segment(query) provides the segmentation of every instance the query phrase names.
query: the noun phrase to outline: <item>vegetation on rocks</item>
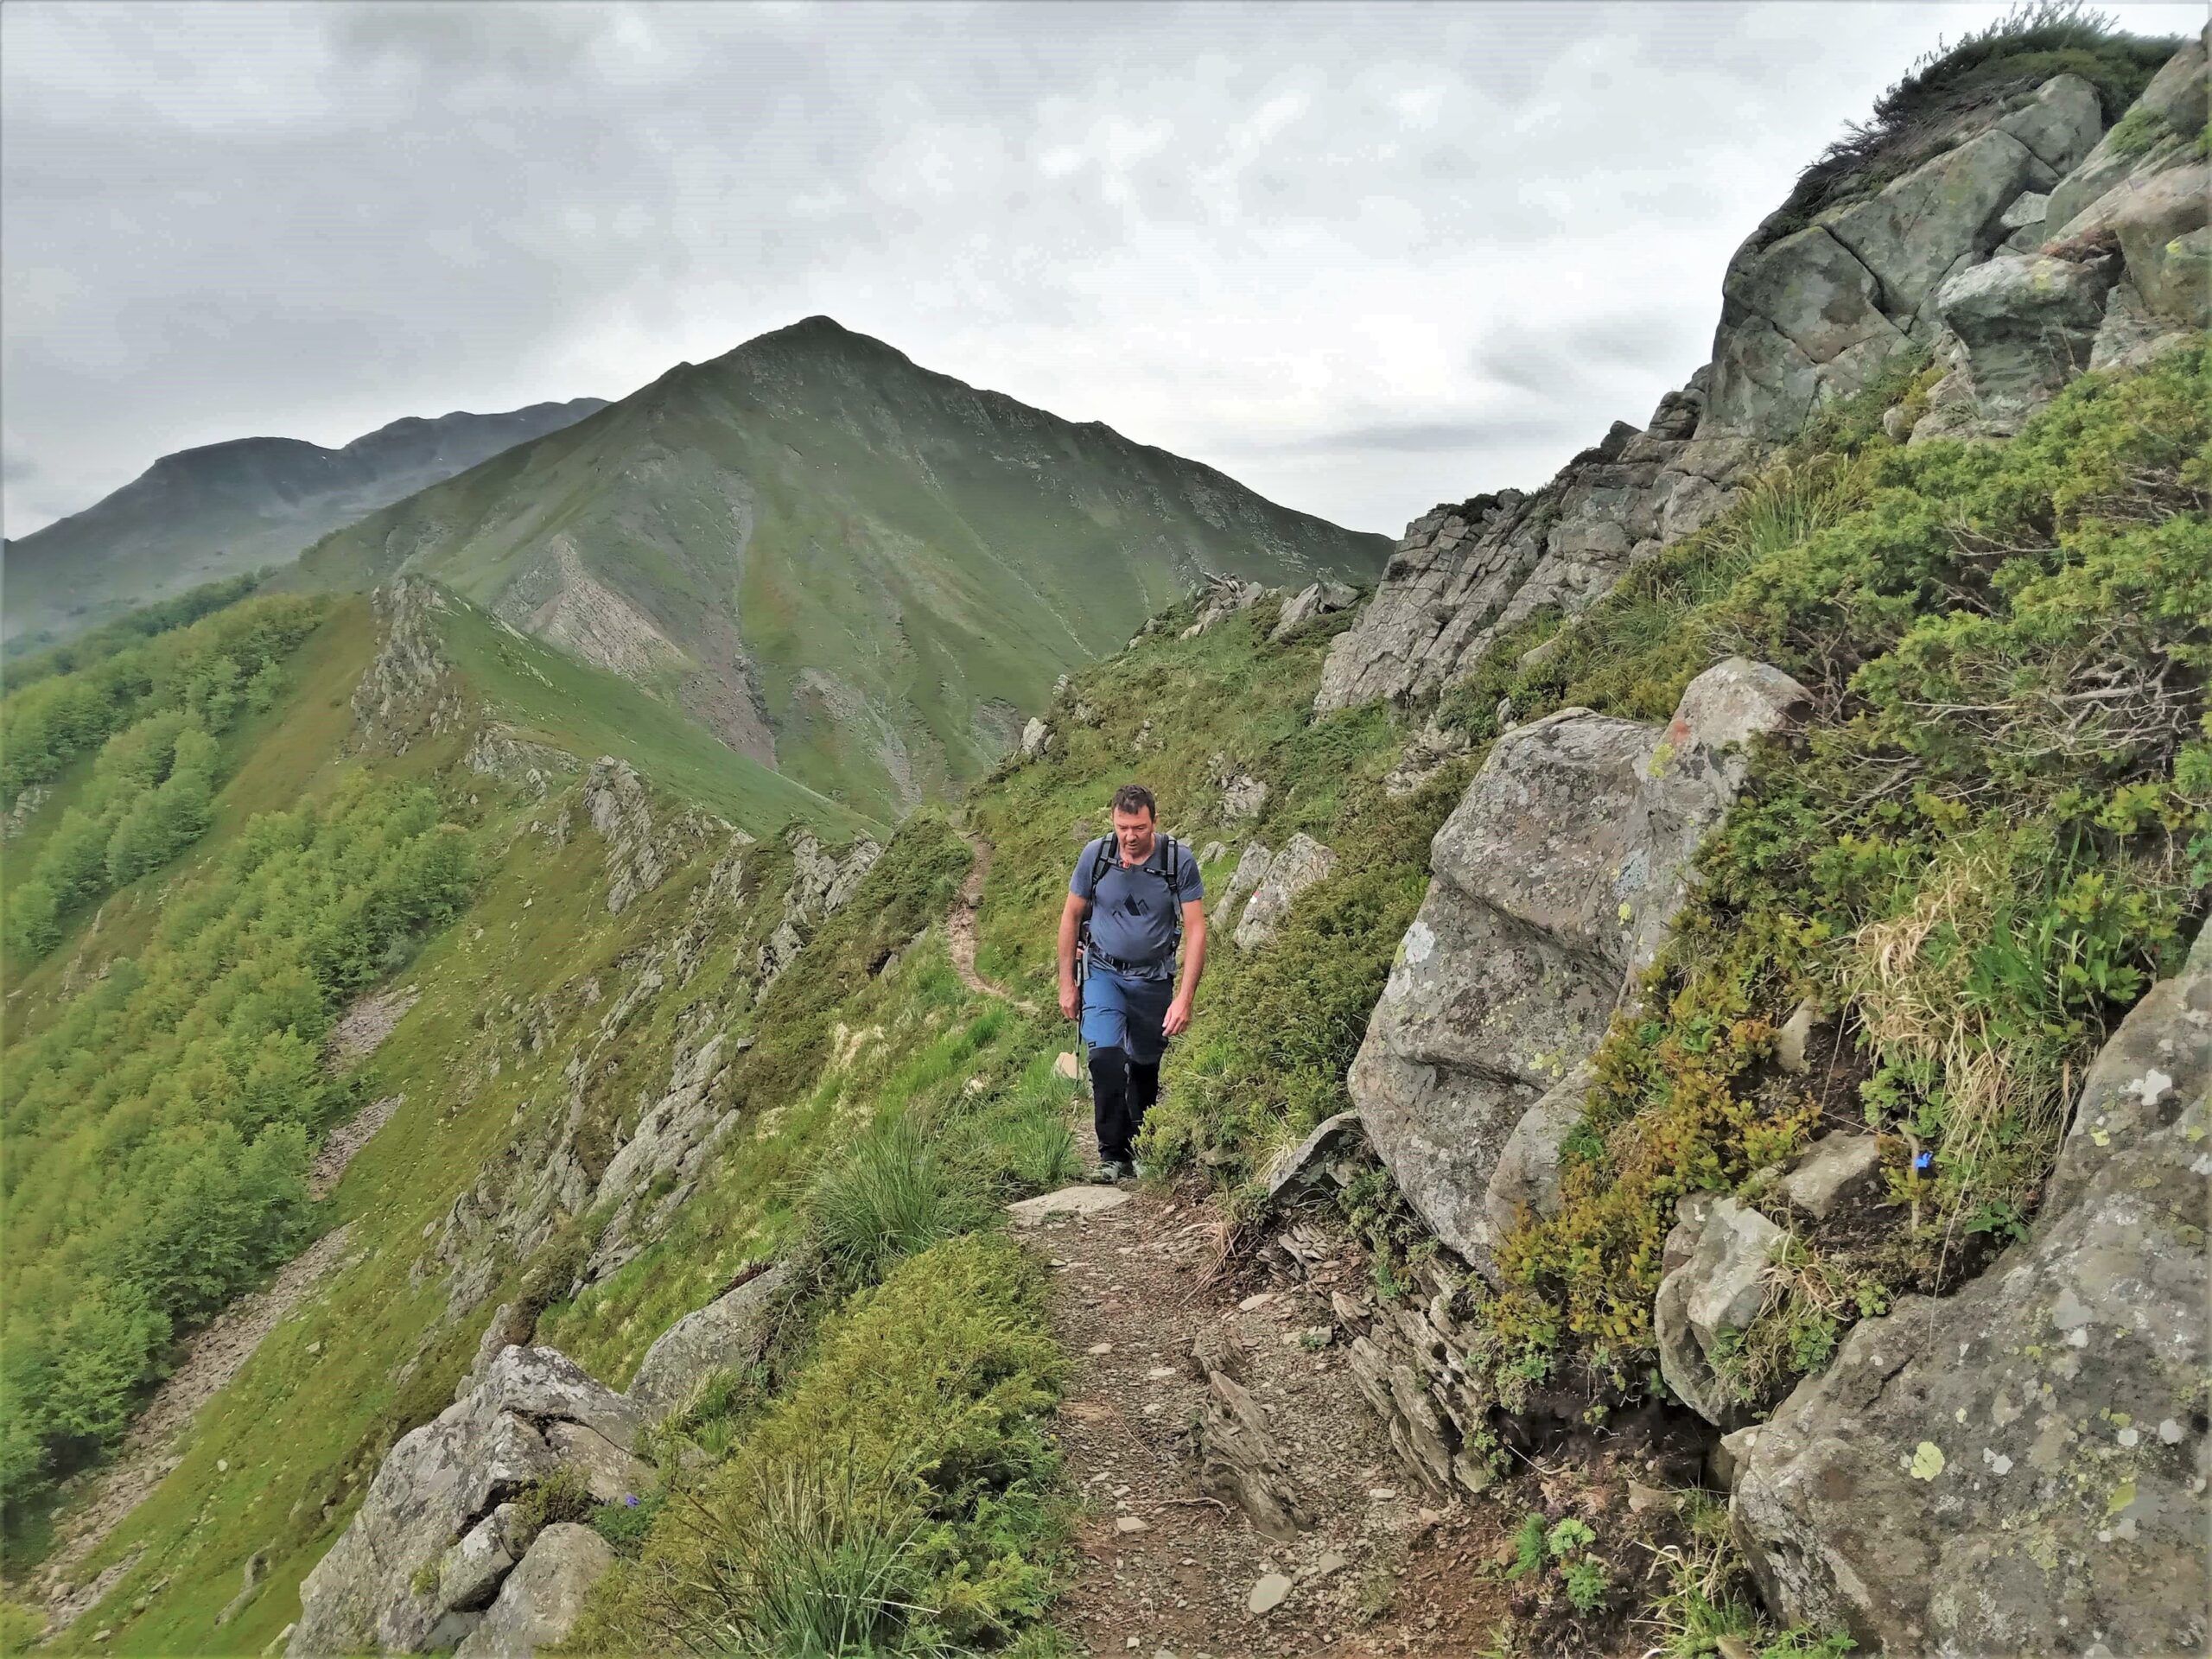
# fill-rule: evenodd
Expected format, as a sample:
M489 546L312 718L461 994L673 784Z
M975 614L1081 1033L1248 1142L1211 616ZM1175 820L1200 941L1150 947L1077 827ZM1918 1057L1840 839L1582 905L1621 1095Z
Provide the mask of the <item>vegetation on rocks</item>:
M1885 1136L1895 1232L1783 1274L1763 1326L1745 1335L1741 1386L1755 1398L1824 1360L1840 1330L1901 1289L1947 1286L2024 1228L2055 1153L2069 1083L2151 980L2171 967L2212 880L2212 750L2203 722L2212 590L2204 356L2184 351L2136 378L2082 380L2007 447L1869 448L1866 505L1745 568L1726 591L1692 606L1666 641L1598 671L1635 713L1641 684L1686 677L1700 652L1738 649L1782 664L1815 690L1823 712L1800 753L1769 753L1746 797L1700 856L1702 883L1637 1016L1620 1022L1601 1052L1586 1122L1569 1143L1560 1214L1526 1224L1500 1253L1512 1285L1491 1308L1498 1326L1540 1351L1573 1345L1625 1393L1648 1387L1651 1301L1675 1201L1694 1191L1727 1191L1800 1147L1818 1127L1855 1121ZM1807 1000L1844 1020L1853 1091L1787 1079L1770 1063L1776 1027ZM1516 706L1609 699L1587 680L1548 684L1565 654L1513 682ZM1664 598L1656 593L1609 600L1570 631L1619 642L1624 618Z
M1785 204L1763 223L1755 242L1764 246L1809 225L1823 212L1875 193L1953 141L1960 117L2026 93L2057 74L2076 74L2095 88L2106 122L2117 122L2181 42L2177 37L2145 37L2123 31L2108 14L2086 8L2081 0L2021 0L2006 15L1948 47L1937 46L1877 99L1871 121L1853 124L1801 173Z

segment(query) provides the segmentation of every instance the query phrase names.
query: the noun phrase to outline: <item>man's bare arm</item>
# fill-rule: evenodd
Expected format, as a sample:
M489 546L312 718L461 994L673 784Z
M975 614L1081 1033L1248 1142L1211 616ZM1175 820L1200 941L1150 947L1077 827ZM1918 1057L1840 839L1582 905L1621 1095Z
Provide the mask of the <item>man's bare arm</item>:
M1197 988L1204 970L1207 948L1208 928L1202 902L1194 899L1183 905L1184 953L1181 982L1162 1025L1166 1035L1179 1035L1189 1026Z
M1088 907L1088 901L1071 893L1065 902L1058 934L1057 954L1059 983L1059 1001L1064 1017L1076 1018L1077 989L1075 976L1076 948L1081 920Z

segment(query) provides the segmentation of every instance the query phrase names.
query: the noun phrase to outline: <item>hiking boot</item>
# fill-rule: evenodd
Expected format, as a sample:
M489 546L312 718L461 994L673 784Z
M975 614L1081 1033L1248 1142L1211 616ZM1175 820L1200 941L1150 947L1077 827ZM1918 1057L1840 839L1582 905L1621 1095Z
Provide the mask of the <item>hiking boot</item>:
M1090 1174L1090 1180L1098 1184L1117 1184L1121 1181L1134 1179L1135 1172L1133 1165L1122 1160L1109 1159L1102 1160L1101 1165Z

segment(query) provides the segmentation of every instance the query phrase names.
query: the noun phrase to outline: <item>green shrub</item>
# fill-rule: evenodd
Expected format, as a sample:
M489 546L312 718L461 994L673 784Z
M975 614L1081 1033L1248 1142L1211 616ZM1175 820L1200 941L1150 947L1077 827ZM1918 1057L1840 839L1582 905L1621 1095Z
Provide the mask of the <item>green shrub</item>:
M554 1524L591 1522L596 1505L585 1473L572 1465L562 1465L550 1474L528 1486L512 1500L516 1507L509 1521L509 1539L516 1551L525 1550L544 1529Z

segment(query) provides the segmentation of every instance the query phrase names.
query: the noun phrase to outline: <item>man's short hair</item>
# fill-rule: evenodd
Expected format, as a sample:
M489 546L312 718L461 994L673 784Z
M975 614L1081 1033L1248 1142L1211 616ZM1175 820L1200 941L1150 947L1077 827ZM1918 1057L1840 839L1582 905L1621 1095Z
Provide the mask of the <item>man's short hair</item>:
M1151 791L1141 784L1130 783L1119 787L1112 799L1111 807L1114 811L1130 814L1143 813L1156 819L1157 813L1156 802Z

